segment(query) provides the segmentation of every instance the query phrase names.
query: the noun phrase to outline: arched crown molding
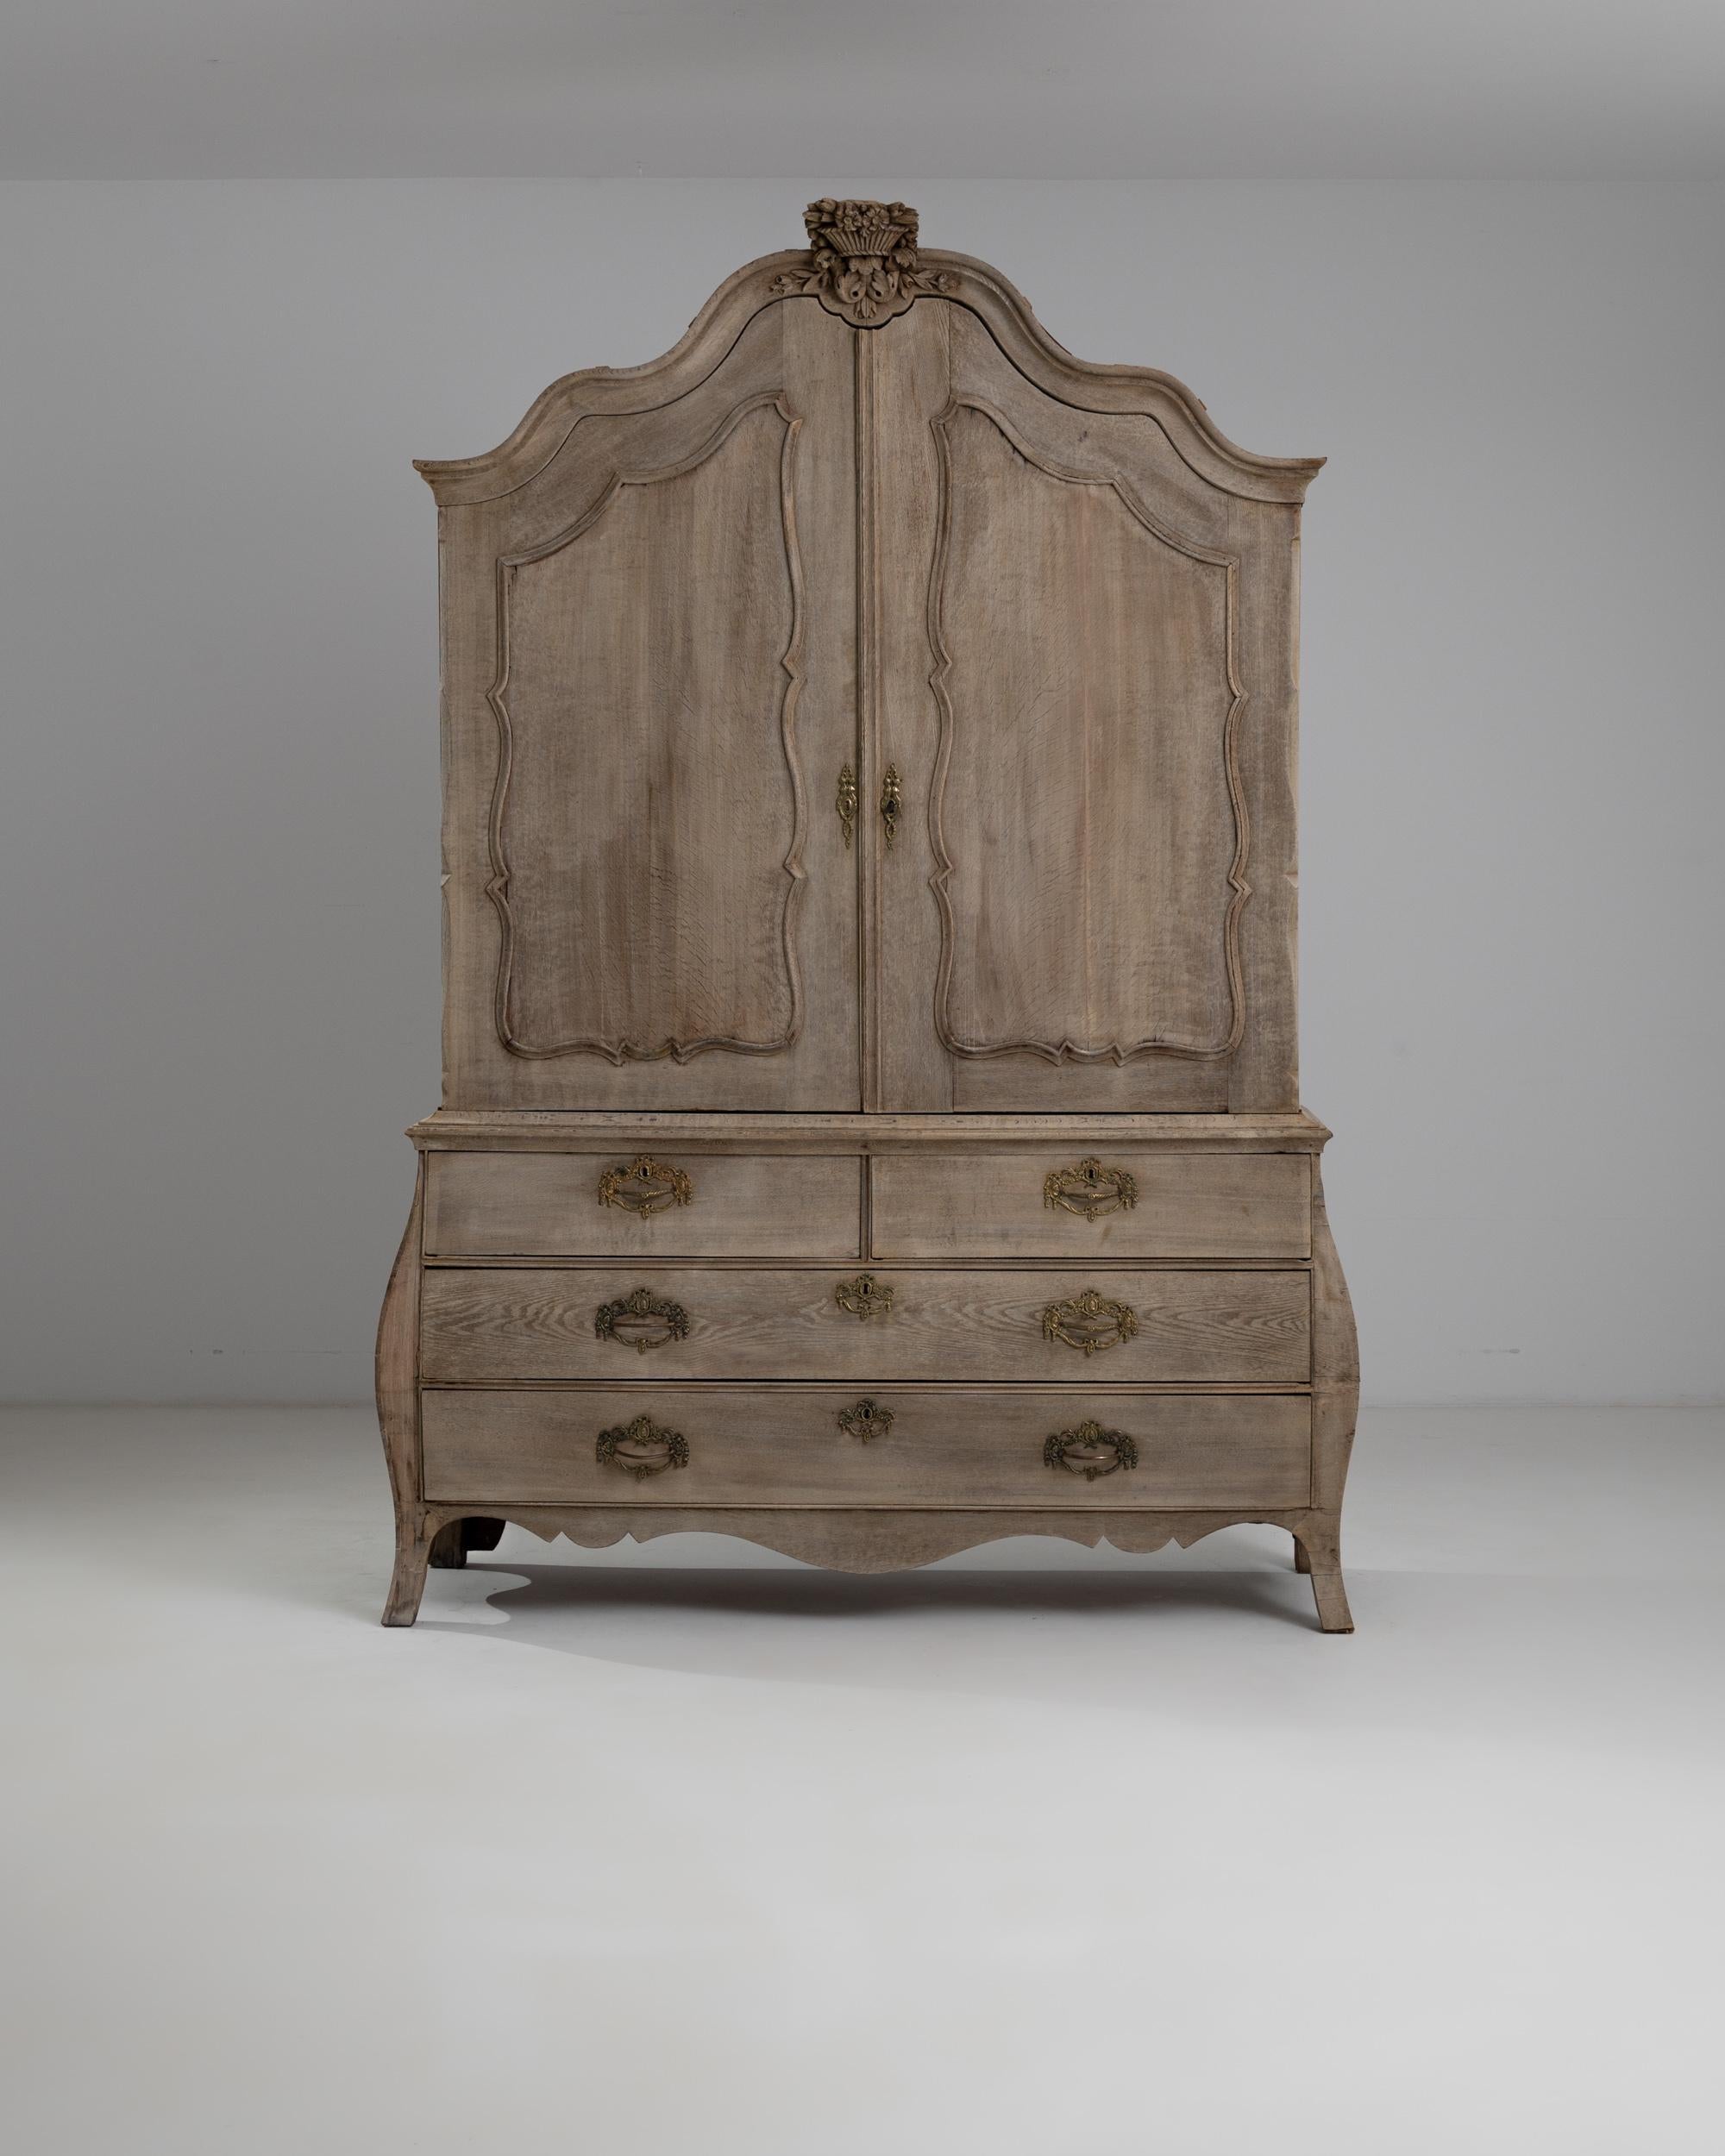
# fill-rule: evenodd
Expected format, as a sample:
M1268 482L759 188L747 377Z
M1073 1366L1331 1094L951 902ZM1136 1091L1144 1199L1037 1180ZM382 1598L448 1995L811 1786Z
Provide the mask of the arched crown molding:
M514 491L545 467L580 420L592 414L626 415L649 411L687 394L711 374L756 316L768 306L811 300L862 331L877 330L924 298L963 305L979 319L1009 360L1044 391L1076 409L1151 417L1192 472L1219 491L1251 499L1298 503L1325 459L1258 456L1233 442L1216 427L1201 401L1176 378L1156 369L1090 363L1074 357L1038 321L1027 300L1002 273L974 257L920 248L918 213L906 204L821 198L804 212L809 248L760 258L736 272L708 299L678 343L660 358L630 368L591 367L564 376L543 392L505 442L485 454L461 460L415 461L441 505L480 503Z

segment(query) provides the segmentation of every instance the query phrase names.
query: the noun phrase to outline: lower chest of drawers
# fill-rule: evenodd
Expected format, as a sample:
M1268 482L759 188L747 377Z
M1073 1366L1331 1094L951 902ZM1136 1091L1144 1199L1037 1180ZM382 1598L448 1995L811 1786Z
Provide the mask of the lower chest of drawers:
M418 1312L421 1496L451 1506L1026 1509L1301 1507L1311 1495L1312 1309L1307 1163L1290 1156L1126 1156L1101 1167L975 1153L906 1163L812 1158L456 1156L432 1163Z

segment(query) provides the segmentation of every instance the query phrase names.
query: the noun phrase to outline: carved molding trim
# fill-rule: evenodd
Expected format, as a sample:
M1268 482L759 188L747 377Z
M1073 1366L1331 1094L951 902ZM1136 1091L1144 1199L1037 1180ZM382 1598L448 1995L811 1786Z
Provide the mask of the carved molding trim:
M988 264L952 251L919 249L918 264L941 293L975 314L1015 367L1049 393L1083 411L1144 414L1163 430L1187 466L1210 486L1244 498L1298 504L1324 459L1268 457L1248 451L1221 433L1200 399L1182 382L1160 369L1079 360L1051 336L1009 279ZM548 467L581 417L592 414L621 415L655 409L687 393L708 377L758 311L783 296L787 283L803 291L810 274L807 257L783 251L743 266L712 293L672 350L638 367L592 367L567 374L547 387L503 442L476 457L416 460L416 467L442 505L491 501L526 484Z
M501 939L494 1000L494 1026L507 1052L531 1061L593 1052L618 1067L627 1061L672 1060L681 1066L699 1053L716 1050L750 1055L781 1054L796 1045L804 1025L803 988L794 930L806 874L802 861L807 827L806 790L795 740L795 718L805 676L802 658L806 619L804 579L795 516L794 486L798 439L803 421L781 396L766 391L740 403L696 450L672 465L635 473L615 471L594 502L574 524L531 550L499 557L497 567L497 671L487 697L499 733L499 762L487 829L492 874L484 889L500 917ZM548 1043L526 1043L517 1033L511 1006L517 927L510 900L511 875L505 828L514 754L513 728L509 707L511 603L514 572L561 551L593 529L624 487L649 486L685 475L714 455L743 419L767 406L775 411L784 427L780 469L781 509L793 616L788 641L780 662L785 678L779 703L781 738L793 797L793 833L782 868L787 881L781 924L781 946L792 1004L783 1035L763 1042L715 1034L650 1044L583 1036Z
M887 1572L921 1565L994 1540L1025 1534L1044 1534L1095 1547L1105 1543L1123 1551L1148 1553L1173 1542L1183 1548L1222 1528L1239 1524L1269 1524L1295 1533L1321 1532L1328 1519L1305 1507L1269 1512L1247 1508L1205 1512L1113 1509L951 1512L874 1508L829 1509L695 1508L650 1502L637 1507L487 1507L548 1543L561 1534L581 1546L597 1548L681 1532L724 1533L831 1570L862 1574ZM427 1509L428 1529L465 1509L444 1506Z
M906 310L919 295L950 292L954 280L946 272L923 270L919 264L919 214L906 204L824 198L808 204L804 215L811 252L807 268L775 275L770 288L776 298L812 296L828 311L858 328L875 328Z
M929 804L929 830L936 872L929 878L940 917L941 944L935 992L935 1027L944 1048L955 1056L980 1059L1028 1052L1052 1063L1113 1062L1117 1067L1152 1053L1195 1060L1219 1060L1233 1055L1245 1034L1245 1014L1239 920L1252 889L1245 875L1250 851L1250 824L1239 758L1239 728L1249 696L1239 678L1238 657L1239 554L1202 547L1181 536L1159 519L1122 479L1067 466L1036 449L1004 414L984 398L969 393L954 397L930 423L937 447L940 478L936 541L928 586L927 636L935 662L927 678L938 707L939 733ZM1237 839L1227 880L1232 893L1223 921L1223 943L1230 997L1231 1025L1220 1040L1204 1044L1153 1033L1132 1042L1087 1043L1022 1039L994 1043L965 1039L957 1031L950 1012L956 924L949 888L955 865L944 841L944 807L957 718L947 682L954 664L944 639L943 612L954 495L950 424L957 411L967 407L989 421L1019 455L1053 479L1070 484L1108 488L1150 536L1190 559L1221 568L1226 577L1225 679L1232 699L1223 725L1222 756Z

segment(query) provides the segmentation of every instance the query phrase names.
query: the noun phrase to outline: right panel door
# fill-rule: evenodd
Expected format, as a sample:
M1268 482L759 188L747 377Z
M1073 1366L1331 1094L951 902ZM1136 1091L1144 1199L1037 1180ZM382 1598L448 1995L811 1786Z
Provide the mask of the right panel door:
M865 774L877 807L867 943L873 987L872 1088L881 1107L1096 1112L1292 1106L1292 546L1295 511L1234 496L1190 470L1151 411L1084 410L1013 362L975 313L931 299L862 342L861 445L874 437L861 531L873 541L875 635L863 688L876 767ZM1266 874L1285 885L1278 923L1251 918ZM896 781L897 816L877 812Z

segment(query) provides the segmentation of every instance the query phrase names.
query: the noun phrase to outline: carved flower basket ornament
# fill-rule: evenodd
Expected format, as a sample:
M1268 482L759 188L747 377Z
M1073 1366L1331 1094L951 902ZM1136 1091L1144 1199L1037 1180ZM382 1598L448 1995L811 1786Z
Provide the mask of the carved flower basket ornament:
M774 279L772 289L777 297L813 296L831 312L858 327L874 327L906 310L919 294L949 291L952 279L944 272L925 272L918 266L918 213L906 204L828 198L809 204L804 216L812 254L806 271L783 273Z

